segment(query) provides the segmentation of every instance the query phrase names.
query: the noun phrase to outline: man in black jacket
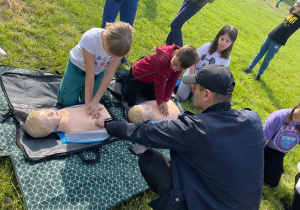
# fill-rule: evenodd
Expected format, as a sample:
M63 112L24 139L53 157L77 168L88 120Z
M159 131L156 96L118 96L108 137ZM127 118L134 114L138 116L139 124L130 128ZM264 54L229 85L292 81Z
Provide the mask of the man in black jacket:
M181 115L175 120L168 120L151 124L147 123L139 124L112 121L108 120L102 124L110 135L154 148L170 149L171 160L153 149L148 149L139 156L139 164L141 172L150 187L159 194L159 198L148 204L155 209L234 209L238 210L259 209L261 199L263 180L263 154L265 143L265 139L260 118L256 113L248 109L242 110L231 109L231 99L235 84L234 79L229 69L223 66L213 64L202 67L196 75L188 75L183 78L184 84L194 84L194 106L203 111L200 115L187 112Z

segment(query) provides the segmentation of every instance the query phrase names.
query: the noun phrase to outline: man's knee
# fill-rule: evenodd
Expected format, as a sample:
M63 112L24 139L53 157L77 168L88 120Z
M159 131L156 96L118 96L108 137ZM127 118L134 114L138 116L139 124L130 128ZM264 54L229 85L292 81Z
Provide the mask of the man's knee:
M139 166L141 171L153 171L153 172L157 171L157 169L161 170L165 169L169 170L170 166L169 159L161 153L155 150L151 149L147 149L144 153L141 154L139 158L138 163Z

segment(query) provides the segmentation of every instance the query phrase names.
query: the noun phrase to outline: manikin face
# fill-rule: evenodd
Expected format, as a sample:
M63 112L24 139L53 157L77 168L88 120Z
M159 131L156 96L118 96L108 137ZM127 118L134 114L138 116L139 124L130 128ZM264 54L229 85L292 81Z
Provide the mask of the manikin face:
M217 52L221 53L222 51L227 49L232 43L232 42L228 34L223 34L225 35L220 36L218 40L218 43Z
M48 130L48 131L52 131L51 132L57 128L62 117L61 113L53 110L43 110L40 112L40 116L41 122Z
M139 105L143 107L143 115L146 120L151 120L152 114L153 116L153 111L152 107L145 104L143 104Z
M173 57L171 61L171 67L175 72L180 71L184 70L183 69L181 66L181 64L177 56L176 57L177 51L175 51L175 55Z

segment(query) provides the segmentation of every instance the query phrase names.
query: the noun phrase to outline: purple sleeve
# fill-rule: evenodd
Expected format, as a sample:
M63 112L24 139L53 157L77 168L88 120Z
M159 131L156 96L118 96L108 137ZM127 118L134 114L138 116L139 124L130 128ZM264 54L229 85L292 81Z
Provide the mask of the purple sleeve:
M265 136L267 140L273 140L271 139L275 136L283 122L282 117L282 115L278 115L278 113L277 112L273 112L265 121L265 124L263 125L263 129Z

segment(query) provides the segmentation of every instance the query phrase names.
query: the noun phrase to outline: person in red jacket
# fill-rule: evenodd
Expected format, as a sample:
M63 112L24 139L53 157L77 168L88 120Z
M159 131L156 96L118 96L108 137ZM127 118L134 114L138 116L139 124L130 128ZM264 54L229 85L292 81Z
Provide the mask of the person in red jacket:
M156 100L157 105L162 113L167 116L168 114L168 108L167 104L172 94L174 88L183 70L195 64L198 59L198 54L197 50L194 46L188 45L181 47L174 45L169 45L165 44L156 48L156 52L135 62L130 71L129 77L122 87L122 92L124 99L128 104L130 106L136 105L137 95L141 94L149 100Z

